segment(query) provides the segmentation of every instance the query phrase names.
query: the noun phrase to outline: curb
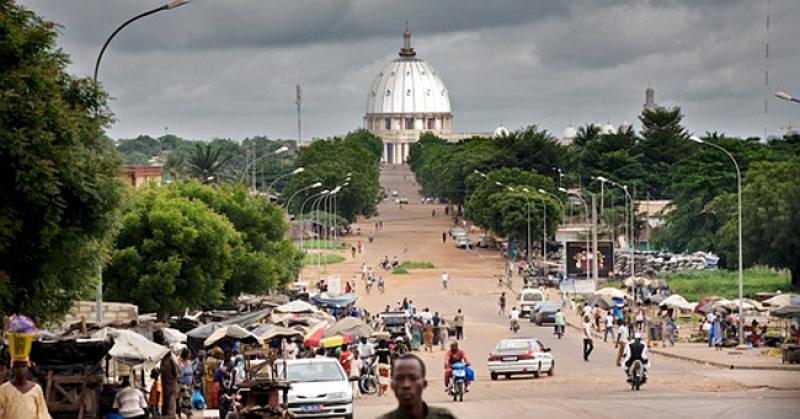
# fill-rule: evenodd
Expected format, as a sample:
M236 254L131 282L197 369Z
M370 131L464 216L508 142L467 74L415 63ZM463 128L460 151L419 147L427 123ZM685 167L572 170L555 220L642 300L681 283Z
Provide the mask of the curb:
M744 365L730 364L714 361L703 360L683 355L680 355L662 351L658 349L647 348L649 352L655 354L669 358L705 365L707 365L722 369L739 370L759 370L782 371L800 371L800 365ZM568 320L567 325L575 329L580 330L582 329ZM600 338L602 336L593 330L593 336Z

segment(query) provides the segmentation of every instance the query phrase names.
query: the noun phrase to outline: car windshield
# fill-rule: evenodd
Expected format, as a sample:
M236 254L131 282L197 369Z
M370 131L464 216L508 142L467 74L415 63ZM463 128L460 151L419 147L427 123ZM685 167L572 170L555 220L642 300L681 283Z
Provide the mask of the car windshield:
M495 349L496 352L523 351L531 350L531 345L530 341L526 340L518 339L508 339L506 340L501 340L497 345Z
M541 294L537 293L531 293L527 294L523 294L523 301L540 301L543 299L542 298Z
M293 363L288 365L288 380L292 382L320 382L343 381L346 379L336 362L317 362L315 363ZM283 373L283 364L278 362L278 374L280 377Z

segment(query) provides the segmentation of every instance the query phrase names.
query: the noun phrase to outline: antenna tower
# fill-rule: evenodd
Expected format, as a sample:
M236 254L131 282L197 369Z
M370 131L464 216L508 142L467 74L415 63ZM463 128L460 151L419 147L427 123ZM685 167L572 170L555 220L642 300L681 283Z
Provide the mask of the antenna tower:
M297 142L298 148L302 146L302 133L301 116L302 96L301 98L302 93L300 85L296 85L296 95L297 117Z

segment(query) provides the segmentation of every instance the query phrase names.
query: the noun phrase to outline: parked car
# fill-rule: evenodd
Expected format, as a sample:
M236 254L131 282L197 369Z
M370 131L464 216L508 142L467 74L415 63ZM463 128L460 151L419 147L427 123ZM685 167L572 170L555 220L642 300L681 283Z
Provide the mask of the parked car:
M483 248L490 248L496 246L495 240L490 236L488 235L481 235L478 240L477 242L477 246Z
M519 296L518 302L520 306L520 317L530 316L533 310L533 306L538 302L545 301L545 295L541 290L533 288L523 288Z
M398 198L398 203L401 204L407 204L409 203L407 198L403 197L399 197L401 198Z
M353 419L353 399L352 386L344 370L336 358L306 358L308 359L284 360L275 361L275 365L278 376L282 376L285 367L288 380L292 383L288 393L288 408L295 418L340 417Z
M546 373L551 376L554 374L555 362L549 348L545 348L543 344L535 338L526 337L501 339L490 353L488 361L488 367L491 379L496 381L499 375L503 375L508 379L514 374L531 374L538 379L541 373Z
M450 229L450 233L451 237L455 238L458 236L465 236L467 235L466 231L462 228L458 227L453 227Z
M396 190L392 190L391 194L393 198L394 197L398 197L399 196L399 192Z
M471 247L471 242L469 238L465 235L460 235L455 238L455 246L458 248L467 248Z

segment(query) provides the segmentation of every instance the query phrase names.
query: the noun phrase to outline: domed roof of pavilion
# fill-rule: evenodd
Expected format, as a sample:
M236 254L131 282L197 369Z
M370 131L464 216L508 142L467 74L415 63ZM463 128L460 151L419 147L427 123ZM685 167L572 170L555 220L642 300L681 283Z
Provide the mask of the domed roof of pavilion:
M404 33L404 46L399 53L399 57L386 64L380 71L372 83L367 94L366 114L451 113L451 108L448 90L438 73L425 61L416 57L416 53L410 43L411 33L406 23L406 29Z

